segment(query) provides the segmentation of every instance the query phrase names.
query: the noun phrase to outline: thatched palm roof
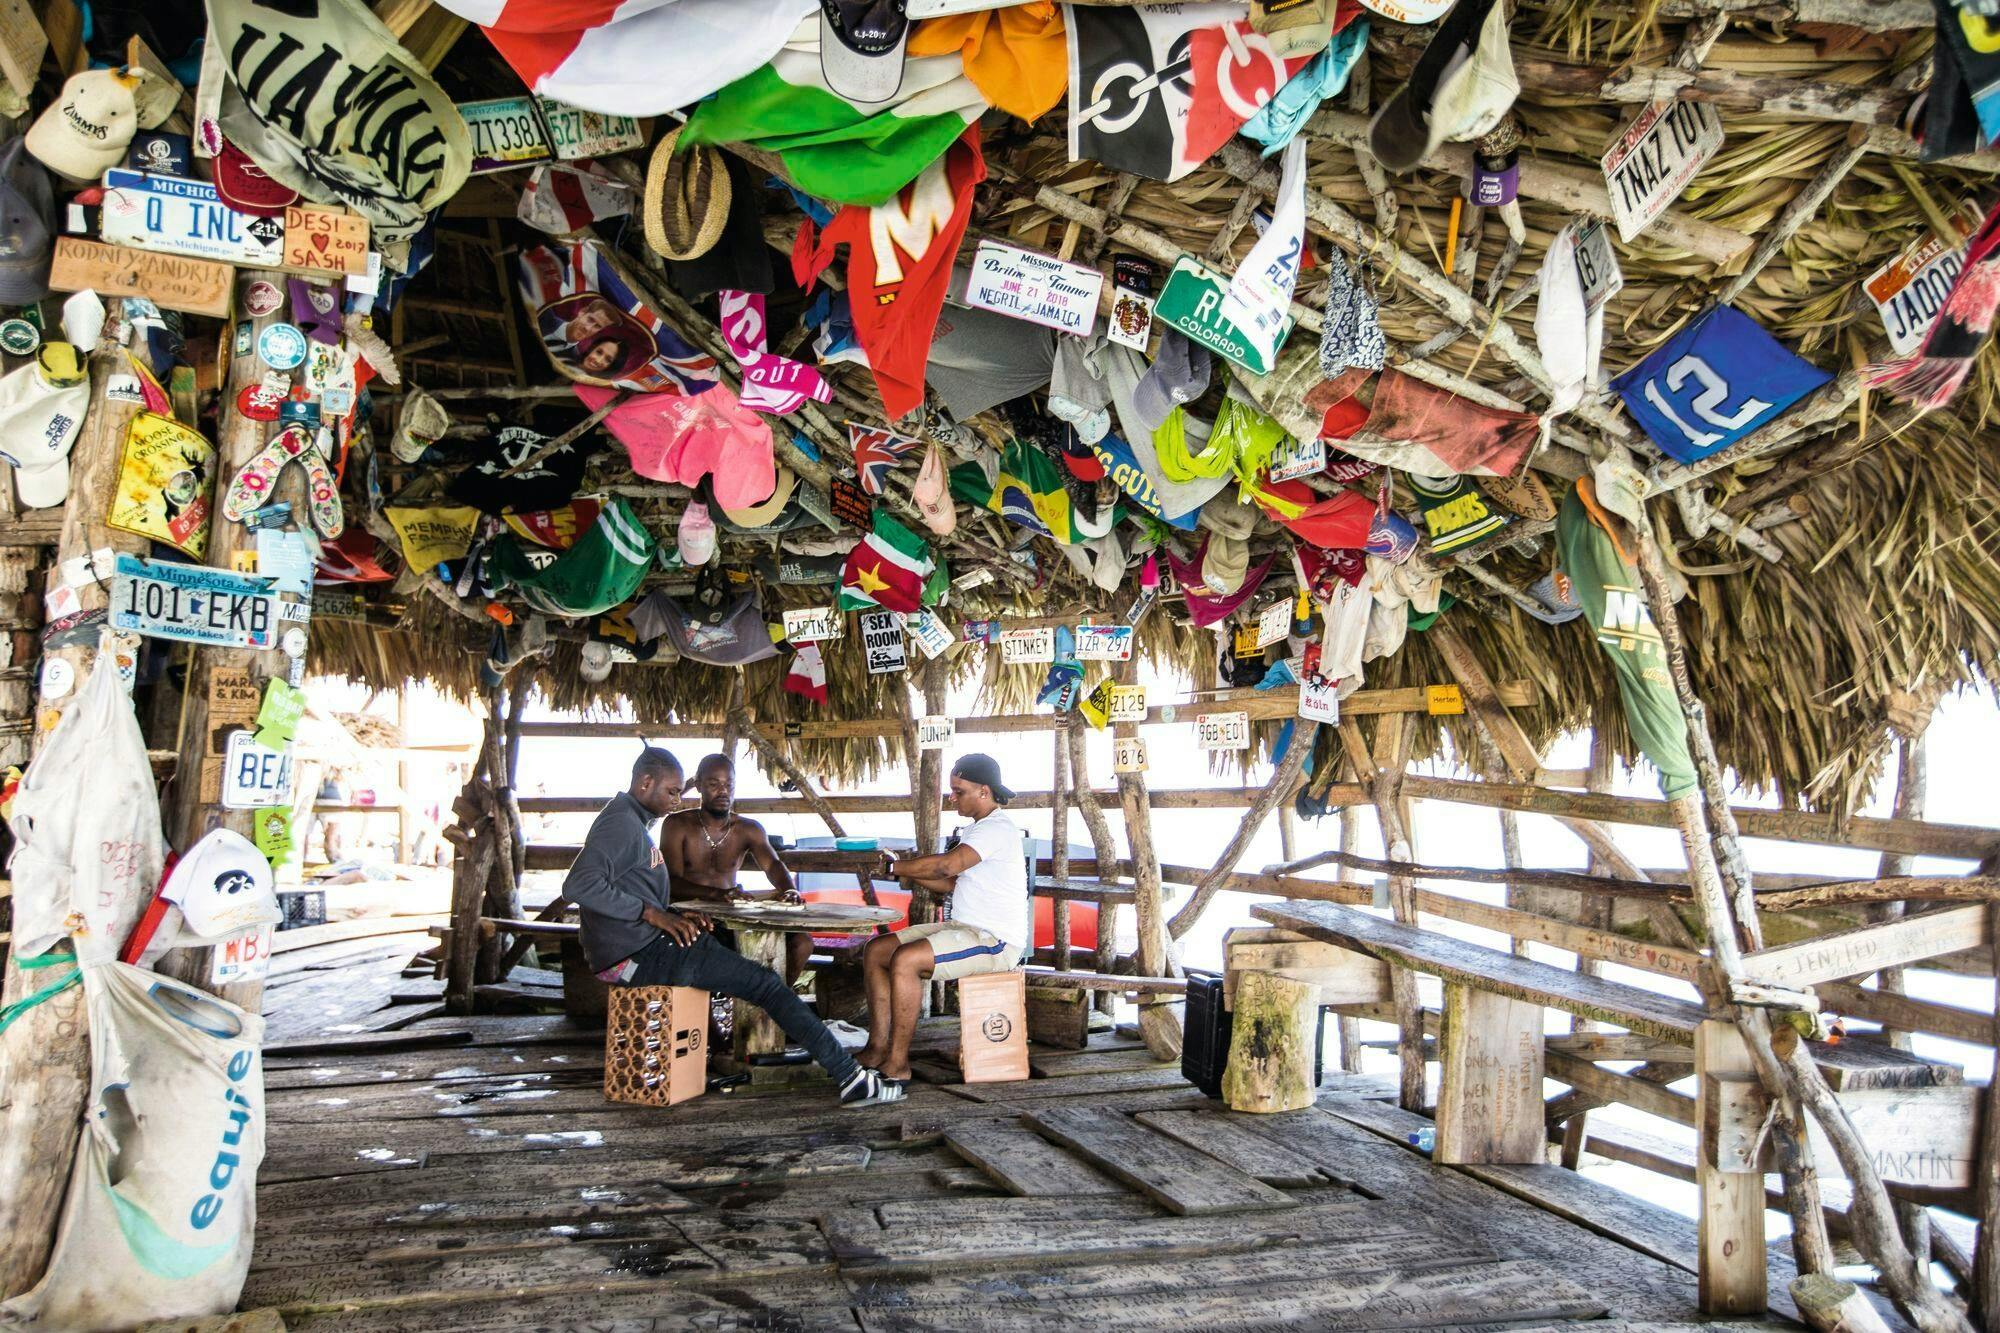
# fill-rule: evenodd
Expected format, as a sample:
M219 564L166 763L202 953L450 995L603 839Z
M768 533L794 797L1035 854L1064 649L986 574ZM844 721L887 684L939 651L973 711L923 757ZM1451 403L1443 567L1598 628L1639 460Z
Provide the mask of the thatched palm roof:
M1462 246L1454 283L1477 303L1469 332L1441 313L1435 282L1462 173L1424 168L1387 181L1394 217L1354 151L1370 105L1401 81L1428 34L1377 20L1362 73L1311 122L1309 190L1384 233L1360 240L1317 210L1310 231L1322 257L1332 242L1373 272L1393 359L1424 347L1429 366L1537 411L1547 401L1495 345L1492 311L1531 349L1535 297L1518 300L1553 236L1587 200L1604 148L1654 89L1674 86L1720 107L1728 137L1720 153L1652 232L1618 248L1626 285L1608 309L1604 370L1616 374L1723 296L1810 360L1835 373L1883 358L1887 346L1860 279L1967 208L1984 211L2000 159L1926 165L1898 124L1929 70L1928 5L1775 2L1721 21L1709 0L1602 5L1526 3L1512 25L1524 92L1516 106L1523 161L1548 170L1520 199L1526 241L1494 287L1508 235L1490 210ZM1816 427L1693 484L1694 510L1655 500L1656 535L1691 590L1680 611L1721 754L1747 784L1807 806L1847 809L1867 792L1898 724L1920 723L1940 690L1991 676L2000 659L2000 582L1986 432L1997 385L1990 348L1951 410L1917 420L1904 405L1864 392ZM1031 127L992 112L983 127L994 178L981 190L969 241L990 234L1091 262L1131 246L1076 222L1078 203L1186 252L1232 264L1251 244L1240 148L1171 186L1068 160L1061 107ZM1447 575L1461 606L1449 614L1494 675L1536 680L1544 701L1522 717L1539 743L1578 725L1603 725L1631 758L1611 674L1582 622L1550 627L1525 616L1496 586L1521 588L1551 566L1547 538L1475 548L1484 576ZM469 694L491 626L407 589L395 628L328 620L315 629L316 666L383 685L416 675ZM1131 597L1089 589L1040 541L1045 586L1023 586L998 554L1017 535L961 506L961 538L943 544L954 569L988 563L1004 576L952 601L957 616L1042 615L1071 606L1120 613ZM628 696L641 718L720 718L731 683L720 668L620 666L602 687L578 678L574 645L560 645L539 680L555 705L582 710ZM892 716L903 677L868 677L857 654L828 653L833 717ZM1186 626L1169 603L1141 627L1143 652L1209 685L1215 639ZM981 676L994 709L1029 707L1041 668L1003 668L976 650L959 650L952 674ZM781 661L747 669L746 703L764 721L819 716L819 709L781 691ZM1451 677L1420 633L1397 656L1369 664L1369 685L1437 683ZM809 743L801 758L817 770L858 777L895 755L894 742ZM1535 463L1557 480L1583 470L1597 427L1573 415ZM871 380L841 367L828 421L881 419ZM669 534L681 500L654 485L638 503L658 532ZM826 589L767 589L765 611L827 600ZM766 219L775 244L787 243L797 217L772 196ZM1739 293L1730 284L1774 233L1783 243ZM1325 267L1306 273L1297 300L1311 311L1324 304ZM1806 191L1825 196L1786 237L1787 208ZM632 480L615 453L595 464L598 484ZM844 440L813 431L829 467L845 464ZM557 429L582 413L561 399L541 425ZM1869 28L1799 22L1798 18L1861 15ZM1687 515L1711 511L1726 522L1695 536ZM1302 326L1290 350L1309 359L1317 334ZM1476 740L1457 718L1456 752L1477 753ZM686 311L691 333L714 340L705 317ZM1642 466L1661 461L1634 429ZM981 420L988 439L1005 439L1001 422ZM1419 756L1441 738L1428 721Z

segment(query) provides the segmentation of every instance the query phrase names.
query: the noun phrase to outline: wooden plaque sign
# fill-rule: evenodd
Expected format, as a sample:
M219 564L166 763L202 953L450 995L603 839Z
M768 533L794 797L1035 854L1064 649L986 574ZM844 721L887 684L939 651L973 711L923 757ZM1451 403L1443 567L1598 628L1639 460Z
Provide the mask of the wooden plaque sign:
M161 307L219 318L227 318L235 270L230 265L209 260L151 252L64 236L55 241L49 284L56 291L96 290L101 296L146 297Z
M0 70L13 90L24 99L32 93L49 42L47 35L28 0L0 0Z
M282 267L315 273L366 274L370 226L364 216L309 206L294 205L285 208Z

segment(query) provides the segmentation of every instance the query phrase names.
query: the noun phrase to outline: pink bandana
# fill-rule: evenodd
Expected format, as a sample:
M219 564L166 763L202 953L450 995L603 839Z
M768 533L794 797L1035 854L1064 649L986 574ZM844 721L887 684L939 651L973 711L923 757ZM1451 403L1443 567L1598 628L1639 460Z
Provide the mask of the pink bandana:
M768 352L765 301L763 294L726 289L718 292L720 327L727 345L741 366L743 379L740 401L747 408L768 414L783 415L797 410L807 401L830 402L832 391L817 370L800 362Z

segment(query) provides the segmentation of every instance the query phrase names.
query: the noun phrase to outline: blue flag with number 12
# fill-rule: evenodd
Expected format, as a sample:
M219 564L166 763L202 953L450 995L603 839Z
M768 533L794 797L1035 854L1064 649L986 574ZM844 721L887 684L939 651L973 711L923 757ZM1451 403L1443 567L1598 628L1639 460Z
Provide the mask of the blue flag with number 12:
M1726 305L1708 311L1612 383L1635 419L1665 455L1690 464L1722 449L1781 414L1788 406L1832 379L1830 375L1798 357L1747 316Z

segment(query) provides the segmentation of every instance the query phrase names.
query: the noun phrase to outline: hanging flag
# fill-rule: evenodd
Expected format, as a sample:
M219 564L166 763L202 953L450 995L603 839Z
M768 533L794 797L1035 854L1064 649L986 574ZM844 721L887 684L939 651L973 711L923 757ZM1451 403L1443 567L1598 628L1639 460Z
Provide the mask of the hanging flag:
M640 117L659 115L692 104L766 64L817 7L812 0L780 0L748 6L737 0L453 0L441 0L442 7L481 26L489 41L532 91L590 111Z
M921 447L924 442L882 428L866 427L850 421L846 424L862 490L869 495L882 495L888 473L896 467L906 455Z
M1277 56L1264 35L1252 31L1242 6L1231 4L1177 4L1127 7L1072 6L1069 11L1069 143L1071 160L1092 160L1155 180L1176 181L1202 164L1313 58L1309 55L1286 61Z
M783 682L786 692L800 695L822 705L828 702L827 680L824 660L818 643L810 642L800 646L792 659Z
M606 248L593 238L570 243L530 247L518 257L520 294L555 370L573 381L646 393L700 394L720 382L717 361L688 342L634 289Z
M846 559L837 606L843 611L873 606L909 613L921 609L925 585L936 567L924 540L878 508L873 516L873 531L854 547Z
M868 206L889 202L957 141L987 108L986 99L966 76L960 54L904 59L900 86L892 102L857 104L832 91L823 76L819 48L821 24L816 20L802 25L768 63L726 86L690 114L681 145L746 143L781 156L792 184L811 195L841 203Z
M932 337L950 282L953 261L970 216L974 187L987 176L977 126L969 128L895 197L872 208L850 204L818 231L809 219L801 224L793 249L793 275L803 288L833 261L838 244L848 243L847 287L854 326L876 380L889 419L897 420L922 406L924 378Z
M1116 522L1117 505L1106 506L1093 517L1080 514L1055 462L1040 450L1018 440L1009 442L1002 451L997 473L990 484L978 463L961 464L951 471L951 486L953 497L998 514L1015 524L1064 545L1074 545L1104 536Z
M1430 385L1392 368L1381 371L1364 424L1343 439L1341 448L1358 459L1428 477L1448 477L1458 474L1509 476L1518 473L1542 437L1537 414L1490 407Z
M1728 306L1717 306L1692 322L1636 366L1611 381L1631 413L1662 452L1681 463L1693 463L1720 450L1783 413L1794 402L1832 380L1830 375L1798 357L1750 318Z

